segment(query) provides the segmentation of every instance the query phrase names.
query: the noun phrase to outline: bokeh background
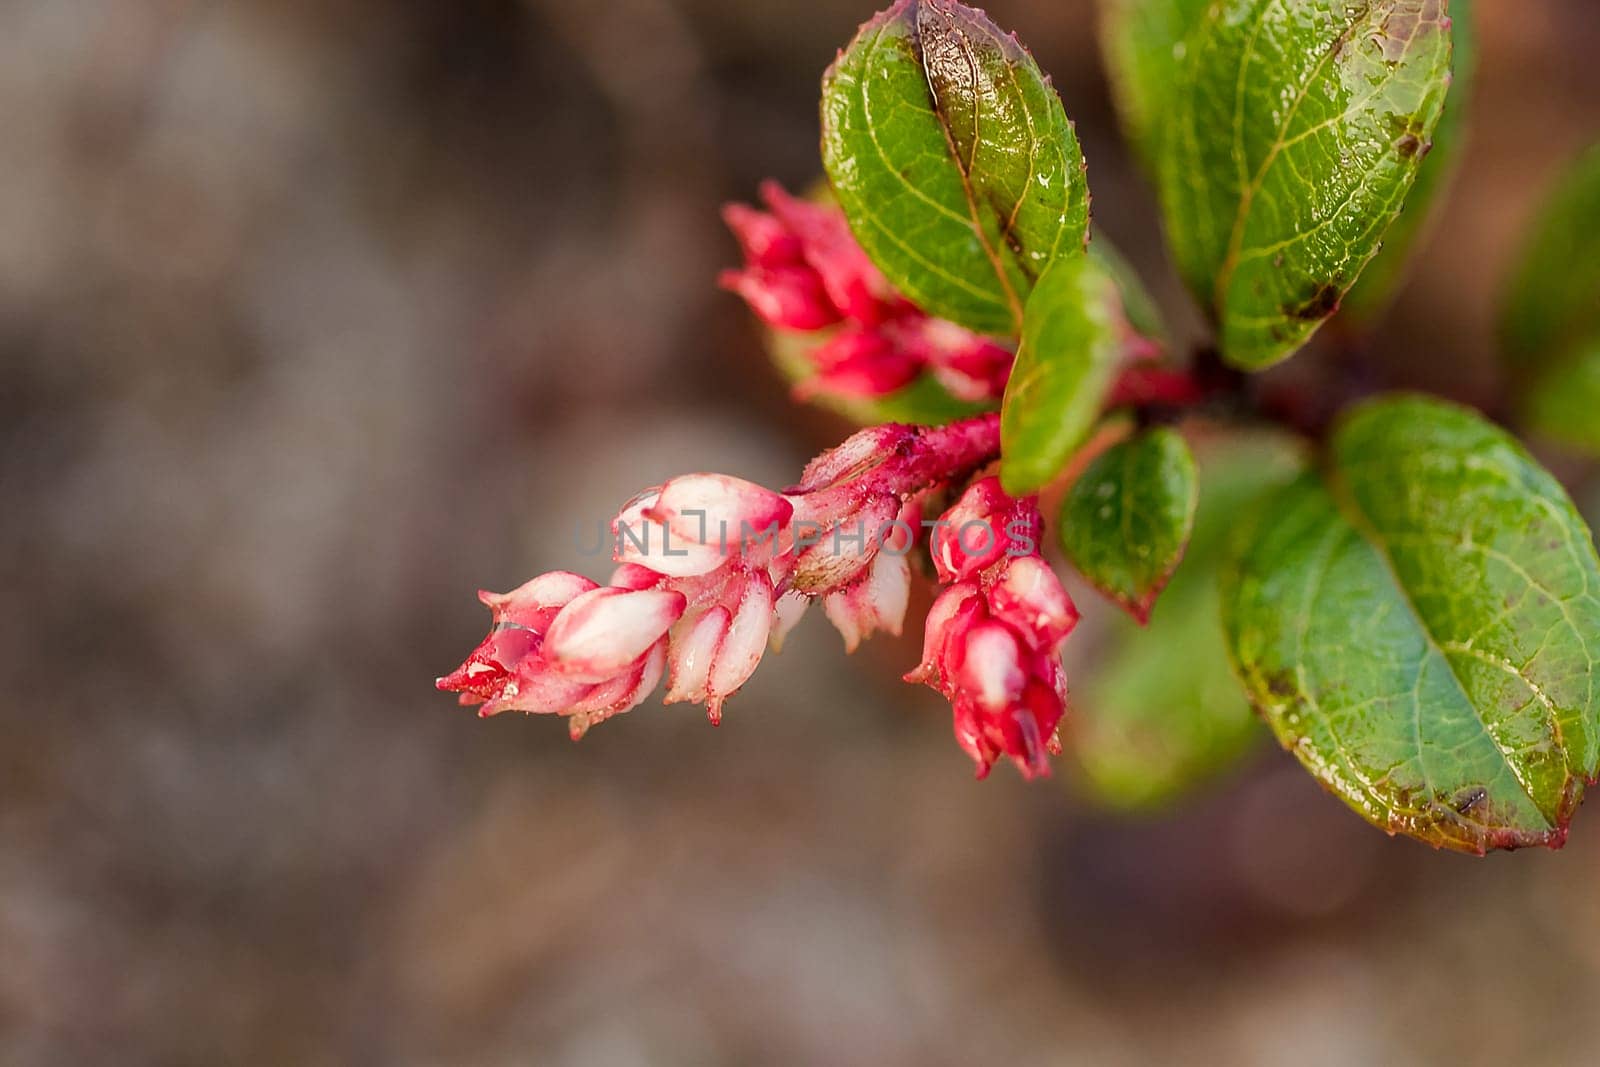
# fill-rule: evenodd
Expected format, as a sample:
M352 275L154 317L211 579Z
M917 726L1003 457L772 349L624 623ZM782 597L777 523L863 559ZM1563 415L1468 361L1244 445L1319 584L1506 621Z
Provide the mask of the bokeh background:
M771 174L798 188L817 175L816 81L870 4L725 0L3 0L0 4L0 997L0 1064L733 1064L1579 1062L1600 1041L1600 812L1581 812L1566 850L1464 859L1370 831L1270 745L1174 811L1128 818L1096 810L1062 782L973 781L937 696L894 680L915 658L915 635L841 659L836 634L813 617L710 730L694 709L650 704L574 746L550 719L475 720L430 685L480 638L487 617L471 595L557 567L604 570L577 542L639 488L684 470L719 469L780 486L844 425L791 406L743 309L712 282L736 254L716 210ZM1559 164L1600 132L1600 8L1592 0L1482 0L1480 72L1465 169L1400 307L1370 344L1394 380L1492 402L1494 305L1520 230ZM1149 194L1114 132L1087 0L991 0L990 12L1031 44L1079 122L1098 217L1177 308Z

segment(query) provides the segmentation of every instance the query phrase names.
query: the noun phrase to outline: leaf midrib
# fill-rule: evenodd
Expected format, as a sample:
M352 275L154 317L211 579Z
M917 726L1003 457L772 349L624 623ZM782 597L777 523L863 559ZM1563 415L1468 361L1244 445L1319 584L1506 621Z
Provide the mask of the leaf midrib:
M1397 566L1387 547L1387 542L1355 497L1353 492L1338 476L1329 478L1328 489L1337 510L1373 551L1429 648L1443 662L1465 703L1472 711L1482 731L1501 758L1507 769L1551 831L1559 828L1559 824L1546 815L1544 806L1504 746L1485 720L1477 703L1472 697L1454 662L1428 623L1399 574ZM1573 775L1559 722L1551 716L1556 744L1560 747L1563 776L1563 793L1571 787ZM1421 768L1422 748L1420 740L1421 700L1413 698L1412 703L1414 727L1418 735L1418 761ZM1493 828L1452 811L1458 818L1489 831ZM1424 769L1424 785L1432 794L1433 788Z
M910 32L911 42L923 71L923 83L927 89L931 108L959 174L968 209L968 219L1001 287L1013 321L1013 332L1020 335L1023 316L1023 306L1001 258L991 242L983 225L972 177L972 172L980 139L978 133L980 106L977 92L973 93L973 135L972 160L964 162L951 130L942 105L933 87L932 72L928 69L919 18L921 3L914 3L910 15ZM954 28L962 44L961 50L976 85L978 78L977 63L965 31ZM1030 175L1032 171L1032 146L1030 142ZM1024 113L1028 114L1031 128L1031 113L1024 107ZM1016 86L1020 98L1020 83Z
M1274 136L1272 143L1253 177L1241 190L1227 249L1218 270L1212 300L1215 313L1220 317L1225 313L1227 296L1243 250L1243 239L1251 208L1272 166L1285 146L1286 135L1311 89L1326 67L1328 62L1351 35L1355 27L1371 16L1375 7L1374 0L1369 0L1349 20L1340 34L1336 36L1297 90L1295 98ZM1268 0L1256 17L1258 24L1265 18L1265 10L1277 0ZM1242 94L1244 70L1240 70L1240 90Z

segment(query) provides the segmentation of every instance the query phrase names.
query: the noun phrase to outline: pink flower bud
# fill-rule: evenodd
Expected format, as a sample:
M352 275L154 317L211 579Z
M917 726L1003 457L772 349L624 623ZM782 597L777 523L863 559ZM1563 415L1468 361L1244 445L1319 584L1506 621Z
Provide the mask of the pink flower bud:
M889 285L853 237L842 212L837 207L812 203L792 197L774 181L762 184L761 193L772 213L800 241L805 259L816 272L833 305L843 316L865 323L874 323L898 301Z
M845 586L863 572L877 554L885 536L892 532L890 525L898 516L901 506L899 498L884 495L870 498L834 518L826 515L815 521L797 523L795 532L796 560L791 582L794 588L804 593L819 594Z
M598 685L588 694L568 708L570 734L574 740L580 739L594 724L628 711L642 703L659 684L665 671L667 659L667 642L664 638L657 641L633 670L609 682Z
M752 576L713 661L707 686L708 714L714 724L720 721L723 702L740 688L754 672L766 649L771 628L774 604L773 589L763 574L758 573Z
M510 623L544 632L557 611L579 595L597 588L597 584L586 577L569 572L557 571L540 575L509 593L501 594L480 590L478 594L480 602L491 609L494 623Z
M1028 682L1020 699L997 713L970 699L957 698L954 702L954 729L958 742L977 765L977 777L981 779L987 776L994 763L1002 756L1009 756L1025 778L1031 779L1049 774L1047 753L1053 750L1052 737L1065 707L1058 693L1047 683L1036 680Z
M612 523L615 557L619 563L636 564L673 578L707 575L729 561L752 553L771 554L793 512L793 506L781 495L740 479L714 474L696 474L673 479L657 490L646 491L628 504Z
M726 607L718 606L710 609L696 619L688 620L672 638L669 658L670 674L665 703L691 702L701 703L706 701L712 663L731 625L732 614Z
M596 683L609 680L633 667L684 613L687 599L680 592L669 590L630 590L599 588L580 595L561 610L550 625L543 651L555 669L567 677Z
M899 636L909 600L911 576L909 560L902 554L880 551L865 574L853 586L825 595L823 602L825 614L843 636L847 652L854 652L862 640L880 630Z
M966 580L1003 559L1010 545L1006 519L1013 502L1002 490L998 478L990 477L974 483L940 519L932 534L933 559L941 581L949 582Z
M1053 570L1038 556L1026 556L1010 560L1003 575L989 590L989 600L995 615L1029 638L1030 647L1037 651L1058 647L1076 626L1079 614L1070 596Z
M947 661L947 651L971 626L983 612L981 592L976 582L964 582L952 586L936 599L926 619L922 660L917 668L905 675L906 681L942 689L946 678L954 675Z
M651 510L651 518L671 524L675 534L686 540L699 538L717 544L738 544L741 533L762 530L789 522L794 507L784 496L742 479L718 474L694 474L671 479L663 487Z
M1015 360L1015 353L991 340L945 320L923 317L900 324L903 350L920 363L929 366L940 383L953 395L960 399L972 402L1001 397Z
M569 572L553 572L539 576L508 594L480 591L479 599L492 610L493 629L456 670L436 680L438 689L459 692L462 705L483 703L482 716L509 710L543 713L558 711L587 694L590 685L579 679L561 677L550 671L542 655L546 632L559 612L571 601L597 588L591 580Z
M854 329L843 331L815 349L810 356L819 373L796 387L796 395L803 399L821 393L839 396L873 398L888 395L910 384L923 369L920 362L893 344L881 333Z
M634 563L624 563L615 568L608 583L609 586L629 590L640 590L656 588L666 580L664 575L640 564Z
M439 690L459 692L462 705L481 704L480 715L487 716L508 710L517 710L532 713L550 713L562 710L588 693L591 687L588 683L554 674L539 654L543 639L538 632L513 624L498 625L454 672L436 680Z
M824 452L812 460L803 471L801 480L791 493L814 493L859 480L888 461L913 438L915 432L908 427L895 424L888 424L868 428L857 432L835 447Z
M716 605L694 620L685 619L672 638L670 656L671 674L667 703L686 701L706 703L712 722L720 721L722 703L746 682L759 663L767 645L774 614L773 588L763 572L753 572L744 583L735 606Z
M817 274L808 268L780 266L771 268L754 267L741 271L725 271L718 278L719 285L739 295L762 320L777 328L801 331L814 331L837 323L842 319Z
M768 644L773 652L781 652L787 636L802 619L811 602L811 597L794 590L790 590L779 597L775 605L772 628Z
M1024 653L1014 633L1001 622L988 621L976 624L967 631L952 662L955 672L954 684L986 711L998 712L1019 700L1028 680L1022 661Z
M744 204L727 204L722 211L724 220L739 242L747 263L753 267L769 268L804 265L804 248L800 238L773 215L759 211Z
M1066 687L1058 650L1078 619L1076 609L1056 575L1037 554L1018 554L1017 537L1024 534L1036 551L1040 521L1036 501L1008 499L993 478L975 483L943 519L953 527L936 531L933 541L935 564L944 580L960 579L932 605L926 628L922 663L905 678L935 687L952 702L956 739L977 764L980 779L1000 756L1009 756L1026 778L1048 773L1046 754L1065 709ZM1005 523L1008 552L976 551L959 537L963 524L981 522Z

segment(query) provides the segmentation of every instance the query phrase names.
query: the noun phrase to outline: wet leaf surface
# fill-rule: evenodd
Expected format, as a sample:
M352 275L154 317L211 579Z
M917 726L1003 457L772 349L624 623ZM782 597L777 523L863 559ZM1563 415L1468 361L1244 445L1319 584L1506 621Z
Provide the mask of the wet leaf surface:
M1198 478L1194 459L1181 435L1171 428L1158 428L1119 442L1094 459L1073 484L1063 501L1057 531L1065 555L1090 583L1141 622L1147 622L1153 605L1183 558L1192 529L1198 500Z
M1117 286L1110 274L1092 257L1078 256L1060 260L1040 281L1028 303L1021 344L1002 405L1002 480L1007 492L1015 496L1037 492L1057 476L1092 429L1115 374L1120 352L1122 311Z
M1230 668L1219 615L1217 573L1225 543L1238 515L1264 494L1290 482L1305 464L1299 448L1288 437L1250 436L1196 446L1201 493L1188 552L1144 629L1120 612L1108 621L1110 632L1106 647L1093 653L1069 724L1067 742L1081 773L1064 776L1099 805L1121 809L1146 809L1169 803L1229 768L1265 735Z
M824 76L822 105L823 160L833 188L858 240L892 283L926 311L984 334L1016 337L1024 306L1037 279L1059 255L1082 253L1088 227L1088 194L1079 144L1057 96L1029 53L977 10L940 0L902 0L870 20Z
M1240 526L1222 576L1223 617L1230 652L1253 701L1279 738L1319 780L1375 825L1440 846L1469 851L1564 842L1568 820L1600 763L1600 702L1595 673L1600 646L1600 568L1589 531L1562 487L1511 437L1467 410L1429 399L1383 399L1359 407L1335 432L1326 479L1309 474L1259 505Z
M1169 239L1181 274L1218 326L1223 353L1236 366L1259 370L1290 356L1342 303L1400 211L1432 140L1450 81L1451 41L1445 0L1304 0L1226 0L1211 7L1185 41L1159 139L1156 168Z
M1453 54L1453 75L1444 110L1433 134L1431 147L1423 159L1401 214L1383 235L1381 250L1362 272L1360 278L1342 302L1341 313L1358 323L1369 323L1387 310L1407 276L1415 253L1426 238L1453 181L1467 144L1472 85L1476 71L1477 46L1472 11L1473 0L1449 0Z

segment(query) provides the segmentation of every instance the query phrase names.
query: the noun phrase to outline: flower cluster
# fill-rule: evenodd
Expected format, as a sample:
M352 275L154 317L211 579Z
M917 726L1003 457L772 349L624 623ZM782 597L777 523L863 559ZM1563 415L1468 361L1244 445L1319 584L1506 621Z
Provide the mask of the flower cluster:
M594 724L639 705L666 677L666 702L702 702L717 723L724 703L748 680L768 647L777 645L815 599L851 649L875 631L900 633L912 583L908 553L918 540L926 501L962 485L998 451L998 417L987 415L933 429L892 425L863 430L808 465L799 484L781 494L724 474L694 474L674 479L634 497L611 523L616 569L606 587L566 571L541 575L509 594L479 593L492 614L492 630L459 668L436 683L487 715L509 710L566 715L574 738ZM1045 567L1051 586L1034 569L1039 529L1037 508L1006 497L993 477L978 480L934 526L930 546L940 578L986 597L983 618L964 610L961 627L942 617L952 593L941 599L928 625L941 636L917 680L931 680L955 703L958 736L985 771L999 753L1012 754L1030 775L1040 769L1028 729L1049 736L1060 716L1059 671L1045 664L1072 625L1072 606ZM990 618L1029 649L1012 657L1025 682L1048 679L1057 703L992 674L1003 667L993 636L975 626ZM1026 704L1027 715L1002 701Z
M631 500L611 523L617 567L606 587L566 571L541 575L509 594L479 593L492 613L492 631L459 668L437 682L486 715L510 710L566 715L575 739L595 723L639 705L666 677L666 702L702 702L715 724L725 702L750 678L768 646L776 647L815 599L851 649L876 630L900 634L911 585L910 551L924 526L933 528L928 547L944 591L927 620L922 664L906 677L933 686L953 703L956 738L985 775L1000 756L1009 756L1028 777L1048 772L1045 756L1066 704L1059 648L1078 618L1074 605L1038 552L1042 523L1035 499L1011 499L993 476L973 481L935 523L922 521L926 503L961 485L997 452L998 419L989 415L934 429L892 425L863 430L808 465L799 484L781 494L724 474L695 474L674 479Z
M822 393L856 397L880 397L906 386L927 371L956 398L972 401L1000 398L1015 355L1004 346L947 321L928 316L895 291L854 240L841 210L792 197L773 181L761 186L767 213L739 203L725 207L724 218L740 242L746 262L742 270L724 272L720 283L744 298L757 315L774 328L799 332L832 331L809 352L816 375L798 387L802 395Z
M1048 773L1047 752L1060 751L1055 732L1066 708L1066 686L1059 650L1078 619L1076 608L1052 569L1037 555L1042 523L1035 499L1013 500L1004 494L996 478L977 481L941 519L934 534L933 557L941 581L951 584L932 607L926 624L922 662L905 680L929 684L952 702L956 739L977 765L981 779L1001 755L1009 756L1026 778Z
M438 689L459 692L462 705L481 704L480 715L487 716L510 710L568 715L574 738L595 722L635 707L659 684L667 663L666 631L684 614L687 602L682 593L669 590L630 590L624 586L602 587L582 576L560 571L541 575L508 594L479 591L479 598L492 612L492 628L488 635L457 670L437 680Z

